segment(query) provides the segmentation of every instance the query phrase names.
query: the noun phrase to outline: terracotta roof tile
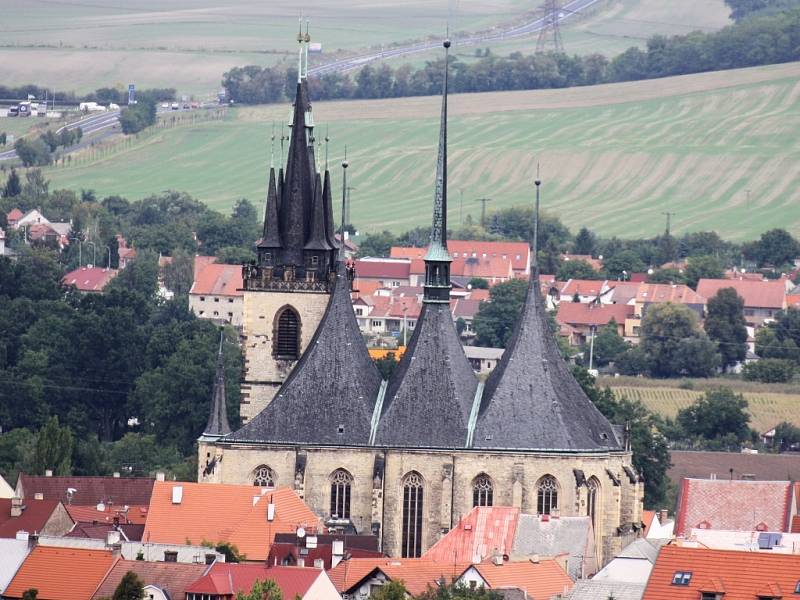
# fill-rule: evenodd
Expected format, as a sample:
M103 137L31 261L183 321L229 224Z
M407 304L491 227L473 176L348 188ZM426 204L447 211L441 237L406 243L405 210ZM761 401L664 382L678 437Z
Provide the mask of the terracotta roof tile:
M559 594L565 595L574 585L573 581L559 564L555 560L550 559L537 562L530 561L506 562L499 565L489 562L473 565L491 589L518 588L526 591L529 597L536 598L550 598Z
M738 295L744 299L745 307L752 308L761 308L782 309L785 303L786 283L782 280L758 281L721 279L700 279L697 288L697 292L708 300L712 298L723 288L734 288Z
M696 600L704 592L724 592L724 600L755 600L762 594L774 597L791 598L800 577L800 555L776 554L683 547L669 545L661 548L643 596L643 600ZM692 573L688 585L672 585L673 578L676 572Z
M479 562L491 557L495 550L504 555L510 555L512 551L519 513L519 509L511 507L474 507L457 525L441 538L424 554L422 558L445 563L449 561L468 562Z
M483 258L484 253L487 257L504 257L512 262L513 271L521 271L526 273L529 271L530 249L527 242L496 242L469 240L448 240L447 247L450 254L455 259L473 256ZM427 249L415 247L395 247L391 248L390 254L391 258L399 258L422 259Z
M641 283L636 296L636 301L640 303L664 303L668 302L684 304L697 304L704 305L706 301L705 297L683 284L657 284Z
M58 507L60 502L56 500L38 500L26 497L23 501L23 513L18 517L11 517L11 499L0 499L0 538L14 538L17 532L23 530L30 533L41 532L53 513Z
M567 295L572 296L576 293L582 296L598 296L608 288L608 282L601 280L589 280L569 279L560 291L561 296Z
M199 564L136 561L132 560L119 560L111 569L101 583L92 597L93 599L106 598L111 598L125 574L130 571L136 573L145 585L153 585L168 592L170 599L179 600L185 598L186 588L203 575L210 566Z
M148 478L57 476L50 477L29 475L22 473L18 483L24 497L33 498L36 493L41 493L45 499L58 500L74 506L96 506L99 502L112 503L116 506L149 506L154 479ZM66 496L69 488L76 490L70 499Z
M355 265L357 282L361 279L387 279L385 280L399 279L404 280L409 278L410 262L393 260L388 260L384 261L378 260L356 260Z
M343 561L328 573L338 591L346 592L356 586L374 571L379 569L390 581L402 581L410 594L416 596L424 592L429 585L434 586L443 577L449 581L457 579L469 566L469 562L438 562L422 558L410 559L364 558L354 558Z
M89 506L65 505L66 510L74 522L93 523L113 523L115 518L119 518L119 522L123 523L142 524L146 523L147 513L147 505L141 506L115 505L103 505L104 510L100 511L97 506Z
M206 574L187 587L187 592L197 594L222 595L235 595L239 592L249 592L256 580L269 579L275 581L282 592L285 599L293 599L298 596L302 598L319 577L326 577L325 572L319 569L310 567L278 566L269 567L259 564L215 563Z
M115 269L109 269L97 267L82 267L66 274L62 280L63 284L68 286L73 285L80 291L87 292L100 292L119 272Z
M23 217L24 213L18 208L14 208L6 215L8 221L17 221Z
M32 550L3 594L7 598L21 598L25 591L32 588L38 589L38 600L84 600L90 598L115 561L111 551L37 546Z
M319 519L302 501L293 490L286 488L269 489L245 485L207 484L175 482L155 482L143 540L164 543L179 543L226 542L236 545L241 553L246 555L248 560L263 560L267 558L274 533L292 533L300 524L314 530L319 526ZM173 491L177 487L183 487L180 504L172 504ZM271 500L275 505L275 520L267 521L267 507Z
M211 257L195 257L195 264L194 281L190 293L195 294L229 296L243 296L241 289L243 287L242 268L238 265L219 264L198 259Z
M644 510L642 514L642 522L644 526L644 537L646 537L655 518L657 512L650 510Z
M607 325L613 318L618 325L624 325L626 318L633 316L634 307L626 304L602 304L567 302L560 302L556 318L559 324L568 324L573 326L582 325Z

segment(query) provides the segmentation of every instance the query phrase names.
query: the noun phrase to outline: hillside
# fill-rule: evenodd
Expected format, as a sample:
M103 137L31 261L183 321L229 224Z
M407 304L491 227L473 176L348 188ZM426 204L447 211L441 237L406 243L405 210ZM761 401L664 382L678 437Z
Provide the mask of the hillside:
M771 227L796 227L800 222L800 172L796 167L800 154L796 141L800 135L800 63L565 90L456 95L452 99L450 126L450 223L456 225L466 215L479 216L478 197L492 198L490 209L531 202L531 182L537 161L541 163L544 180L543 205L573 228L587 225L602 233L633 237L657 234L663 227L662 211L674 211L673 231L712 229L731 238L748 239ZM105 157L47 171L55 186L95 189L100 195L117 193L133 199L169 188L188 191L216 208L227 208L241 196L263 202L271 126L286 120L288 105L237 109L228 120L160 131ZM314 104L317 126L329 128L331 162L337 166L347 144L354 221L364 230L390 229L399 231L427 223L433 185L438 101L437 97ZM338 187L339 169L334 168L334 181Z

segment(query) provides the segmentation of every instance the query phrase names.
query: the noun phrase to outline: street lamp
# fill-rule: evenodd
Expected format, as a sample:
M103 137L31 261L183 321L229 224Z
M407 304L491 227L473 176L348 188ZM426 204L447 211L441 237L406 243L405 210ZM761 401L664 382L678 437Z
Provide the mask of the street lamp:
M105 247L108 253L108 258L106 268L109 269L111 268L111 250L110 245L108 245Z
M96 266L96 247L94 242L90 241L86 243L92 246L93 253L92 266Z
M405 348L407 341L407 314L408 306L404 306L402 310L403 312L403 344L404 348Z

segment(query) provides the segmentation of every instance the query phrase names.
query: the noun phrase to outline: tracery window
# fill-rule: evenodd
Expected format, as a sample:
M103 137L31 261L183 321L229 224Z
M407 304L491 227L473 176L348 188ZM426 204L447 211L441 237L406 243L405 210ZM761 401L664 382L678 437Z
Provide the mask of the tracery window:
M260 465L253 471L253 485L260 487L275 487L276 478L275 473L268 465Z
M598 481L595 477L591 477L587 484L587 514L591 519L592 524L595 529L597 525L596 521L596 517L599 499L600 486Z
M549 474L540 479L537 485L537 510L538 514L545 514L549 515L558 509L558 484L555 478Z
M274 338L274 354L281 359L295 360L299 358L300 350L300 319L296 311L292 307L286 306L277 314Z
M493 506L493 484L489 476L485 474L481 474L474 479L472 484L473 490L473 507L482 506Z
M402 558L421 557L422 542L423 501L424 489L422 476L418 473L412 471L403 478L403 508L402 531Z
M344 469L338 469L330 476L331 484L331 489L330 512L332 518L350 519L351 486L353 481L352 475Z

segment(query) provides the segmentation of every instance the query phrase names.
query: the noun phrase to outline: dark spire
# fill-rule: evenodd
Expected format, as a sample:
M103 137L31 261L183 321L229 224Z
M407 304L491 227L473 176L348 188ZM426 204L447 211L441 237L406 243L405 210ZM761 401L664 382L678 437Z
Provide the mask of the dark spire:
M224 332L221 330L216 367L215 380L213 388L210 413L208 421L202 436L211 437L220 437L229 434L231 431L227 416L223 349L224 336Z
M326 218L324 200L320 175L316 173L314 187L315 191L311 214L311 219L308 240L305 246L305 250L318 250L322 251L334 249L326 240Z
M443 83L442 103L433 213L433 218L430 242L425 258L425 268L424 303L449 303L450 293L450 264L452 260L447 250L447 116L449 56L450 39L446 39L443 45L445 49L445 67Z
M326 239L329 246L333 249L338 247L335 235L335 225L332 206L331 176L326 163L326 168L324 172L324 180L322 193L325 216L325 227Z
M347 187L347 169L349 165L347 158L347 148L345 145L344 154L344 158L342 162L342 189L341 222L340 230L339 230L341 246L340 245L339 261L344 262L345 258L345 243L346 209Z
M262 239L258 248L278 248L282 247L280 236L278 212L278 196L276 182L275 170L272 166L270 170L265 217Z

